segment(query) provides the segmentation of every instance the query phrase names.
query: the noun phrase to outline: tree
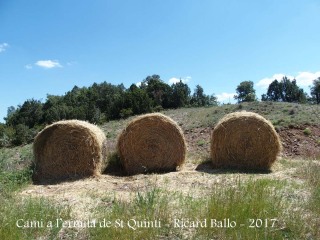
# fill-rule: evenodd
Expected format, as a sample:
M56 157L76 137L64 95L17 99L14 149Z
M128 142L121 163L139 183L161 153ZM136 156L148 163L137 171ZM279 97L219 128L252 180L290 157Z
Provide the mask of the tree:
M204 93L204 92L203 88L199 85L197 85L192 96L191 103L192 106L200 107L201 106L205 106L209 105L210 99L210 97Z
M261 99L263 100L261 101L279 101L281 98L281 87L279 82L277 81L279 80L274 80L269 86L267 92L267 94L263 94Z
M171 101L171 105L173 108L177 108L184 107L188 105L190 101L190 95L191 91L187 84L183 83L180 79L180 81L176 83L171 85L172 92Z
M307 99L307 96L302 89L298 87L295 79L293 80L292 81L285 76L286 77L283 77L281 81L275 80L269 85L267 93L262 95L262 101L273 101L290 102L294 102L305 103Z
M217 99L214 94L210 95L206 95L204 92L203 88L199 85L197 85L195 89L190 102L192 106L198 107L209 106L217 105L218 104Z
M301 103L306 101L306 96L303 91L303 89L300 89L297 85L296 81L294 78L291 82L287 77L283 77L283 78L280 83L280 88L281 92L280 95L281 95L281 99L285 102L299 102Z
M7 116L6 121L7 125L14 126L21 124L25 125L30 128L32 128L36 125L40 124L42 122L43 118L43 113L42 108L43 104L38 100L31 99L26 101L25 101L22 106L18 106L17 110L13 112L12 111L8 111L9 115Z
M217 97L213 94L209 97L209 104L210 106L214 106L218 105Z
M235 99L239 102L237 103L244 102L249 102L256 101L256 96L253 82L251 81L244 81L239 84L236 89L237 95L234 96L234 100Z
M105 118L106 120L119 118L119 112L121 108L124 101L123 99L125 95L125 89L123 85L124 84L117 85L113 85L109 83L105 82L104 82L100 84L93 84L93 85L89 90L94 92L92 96L90 101L94 102L97 108L100 109L101 114L100 118Z
M68 112L68 108L64 102L63 101L63 97L59 96L51 95L47 94L47 99L43 106L44 118L44 122L48 124L49 123L53 123L53 122L65 119L67 119Z
M132 84L127 92L125 93L124 98L124 104L122 108L120 116L123 117L127 117L131 115L144 113L151 112L152 108L151 107L152 101L149 97L146 91L143 89L138 88L135 84Z
M19 145L23 144L28 143L32 140L31 132L29 128L24 124L19 124L14 127L15 132L12 140L14 145Z
M169 102L170 94L172 91L171 87L167 84L162 81L159 75L154 74L154 75L148 77L142 81L140 88L146 91L149 96L153 101L153 107L160 106L165 107L163 108L168 108L170 104Z
M317 80L316 78L313 82L313 86L311 88L311 95L312 101L316 103L316 104L320 104L320 78L319 76Z
M7 113L7 118L10 118L11 115L15 113L16 110L14 106L10 106L9 108L8 106Z

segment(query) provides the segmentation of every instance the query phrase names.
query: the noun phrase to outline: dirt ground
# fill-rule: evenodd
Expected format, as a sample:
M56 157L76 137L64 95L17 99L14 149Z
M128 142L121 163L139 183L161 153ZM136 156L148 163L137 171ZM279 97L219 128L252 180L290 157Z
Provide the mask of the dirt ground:
M283 156L294 158L320 158L320 126L315 126L304 125L300 126L294 126L288 127L278 132L282 141L283 147ZM306 134L305 131L307 128L310 129L310 135Z

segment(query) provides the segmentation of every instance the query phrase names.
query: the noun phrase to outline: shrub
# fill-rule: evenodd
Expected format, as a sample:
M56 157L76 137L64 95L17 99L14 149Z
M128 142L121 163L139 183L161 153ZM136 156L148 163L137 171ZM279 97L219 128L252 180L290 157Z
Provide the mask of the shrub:
M310 128L305 128L307 129L304 129L303 133L308 136L311 135L311 131Z

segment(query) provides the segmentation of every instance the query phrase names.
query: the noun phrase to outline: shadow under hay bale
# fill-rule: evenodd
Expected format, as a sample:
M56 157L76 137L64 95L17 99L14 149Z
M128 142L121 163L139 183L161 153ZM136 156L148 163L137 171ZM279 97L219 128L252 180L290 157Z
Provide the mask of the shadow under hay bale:
M34 170L33 179L35 183L40 183L57 182L67 180L74 180L85 177L96 176L100 174L104 170L106 153L106 139L105 135L100 128L87 122L76 120L67 120L65 121L60 121L46 127L36 136L33 147L35 159L34 162L35 167Z
M202 172L212 174L228 174L233 173L252 174L267 174L272 173L272 170L268 169L242 169L229 167L221 168L212 168L212 162L210 159L210 162L205 162L198 165L195 170L199 172Z
M250 112L237 112L228 114L221 119L215 127L212 133L211 140L211 157L214 168L227 168L247 170L269 170L272 165L276 160L281 150L281 144L280 139L272 124L267 120L258 114Z
M117 152L113 152L109 154L108 157L107 165L103 173L104 174L105 174L113 176L125 176L127 175L121 163L120 157L118 156Z
M131 175L134 174L155 172L174 171L184 163L186 154L186 145L182 130L171 118L159 113L153 113L140 116L131 121L119 136L117 146L119 157L120 155L121 162L126 172Z

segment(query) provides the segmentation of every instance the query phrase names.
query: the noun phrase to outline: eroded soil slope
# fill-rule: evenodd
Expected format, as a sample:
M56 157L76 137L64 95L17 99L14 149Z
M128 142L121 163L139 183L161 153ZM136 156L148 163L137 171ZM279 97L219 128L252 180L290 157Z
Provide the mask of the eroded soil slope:
M294 126L282 128L277 131L281 139L283 147L282 156L295 159L297 158L301 159L304 158L311 159L316 158L320 158L320 125L302 125L300 126ZM190 152L195 153L204 157L209 156L210 146L210 137L212 128L208 127L201 127L188 130L185 130L185 136L188 143L188 147Z

